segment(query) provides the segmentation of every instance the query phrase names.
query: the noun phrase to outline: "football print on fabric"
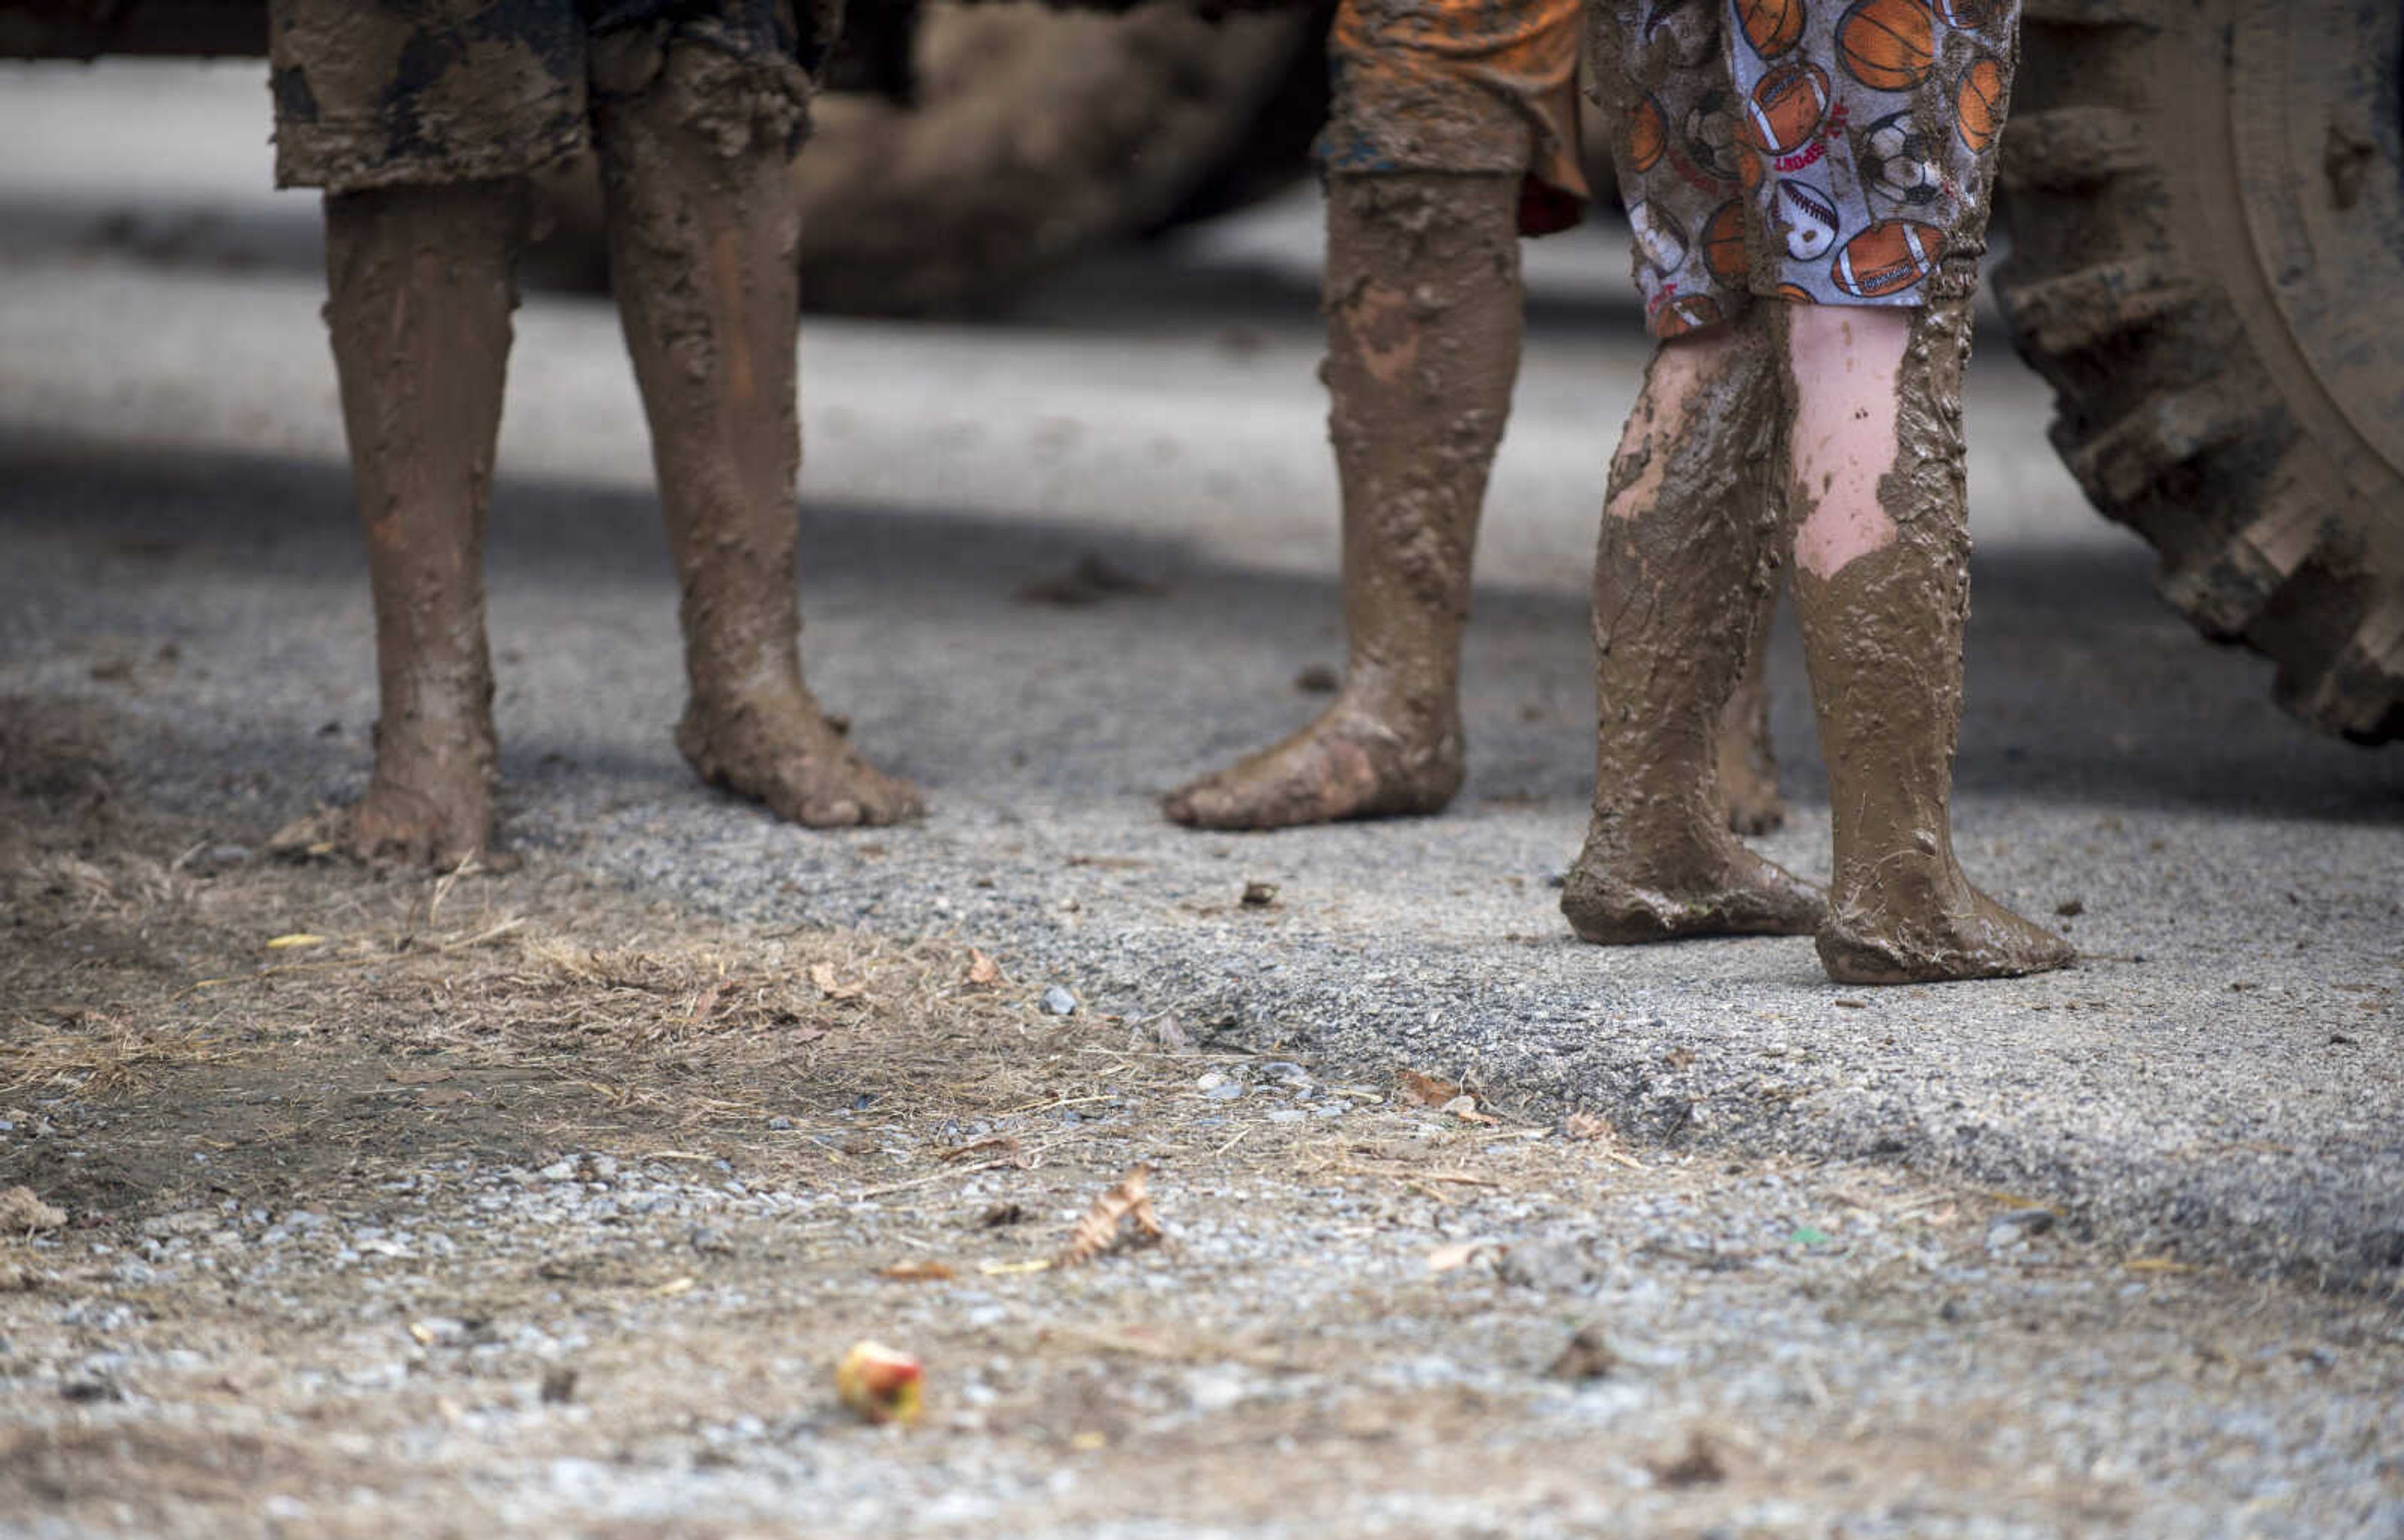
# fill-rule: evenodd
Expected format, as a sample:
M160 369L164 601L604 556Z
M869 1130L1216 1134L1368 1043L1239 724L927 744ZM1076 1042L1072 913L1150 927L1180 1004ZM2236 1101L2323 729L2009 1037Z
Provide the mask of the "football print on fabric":
M1826 118L1831 100L1828 77L1823 70L1805 60L1778 66L1764 76L1751 93L1746 106L1749 140L1755 149L1773 154L1786 154L1808 141Z
M1628 214L1635 242L1644 259L1660 277L1670 277L1685 263L1687 250L1686 239L1670 216L1658 208L1654 201L1649 200L1630 205Z
M1950 26L1959 29L1975 30L1988 26L2006 9L2005 0L1927 0L1936 14Z
M1725 310L1714 297L1706 295L1670 296L1651 319L1655 335L1665 339L1673 338L1720 323L1726 318Z
M1942 231L1933 225L1895 218L1871 226L1845 242L1829 273L1837 288L1856 299L1879 299L1901 293L1922 282L1936 266L1942 250Z

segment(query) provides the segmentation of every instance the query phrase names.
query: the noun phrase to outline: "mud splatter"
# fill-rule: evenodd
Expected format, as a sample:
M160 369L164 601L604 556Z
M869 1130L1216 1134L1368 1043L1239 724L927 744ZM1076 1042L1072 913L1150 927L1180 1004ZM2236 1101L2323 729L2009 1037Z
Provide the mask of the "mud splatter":
M1716 792L1720 725L1766 620L1779 565L1781 508L1768 478L1779 439L1777 355L1763 325L1753 318L1656 348L1614 465L1594 576L1598 678L1597 781L1590 832L1563 889L1562 909L1582 939L1612 945L1698 933L1810 933L1823 915L1816 890L1736 842Z
M710 48L633 37L595 42L595 79L608 82L594 109L613 285L644 401L679 586L691 700L677 735L680 750L704 777L807 825L879 824L915 816L922 804L914 789L873 768L849 749L804 683L799 652L796 486L800 454L795 341L799 310L799 203L790 173L790 144L805 83L791 70L756 64Z
M1915 312L1895 390L1895 464L1878 483L1877 497L1893 535L1828 574L1803 567L1795 578L1823 749L1831 780L1835 852L1830 917L1818 940L1824 964L1839 982L1877 984L2020 974L2063 966L2076 955L2065 942L2011 913L1970 885L1955 859L1950 833L1950 789L1963 699L1963 644L1968 610L1968 553L1961 382L1970 345L1971 310L1965 300L1947 300ZM1815 489L1798 484L1793 492L1808 519Z
M350 843L360 855L450 863L483 850L490 837L495 762L491 671L483 623L482 541L516 295L511 272L528 223L525 188L515 180L333 194L326 200L329 298L326 313L338 370L356 497L367 542L375 611L381 709L372 785L351 820Z
M1350 646L1342 691L1314 722L1277 746L1169 795L1164 807L1178 821L1217 828L1271 828L1347 818L1436 812L1461 782L1465 751L1458 702L1460 649L1470 609L1472 557L1489 472L1507 416L1522 333L1516 226L1518 177L1481 173L1339 175L1329 178L1327 300L1329 355L1321 371L1331 395L1330 431L1342 484L1345 616Z

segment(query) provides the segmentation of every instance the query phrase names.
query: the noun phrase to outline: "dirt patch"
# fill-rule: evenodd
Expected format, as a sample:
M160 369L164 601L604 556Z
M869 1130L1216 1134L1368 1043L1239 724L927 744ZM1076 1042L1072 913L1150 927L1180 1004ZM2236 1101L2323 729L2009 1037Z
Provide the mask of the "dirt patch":
M507 875L394 875L266 854L265 833L184 825L140 809L107 771L105 721L11 702L0 792L25 855L8 867L0 958L0 1189L21 1182L68 1213L64 1228L0 1239L0 1506L63 1534L790 1533L1555 1533L1916 1535L2142 1533L2148 1516L2232 1513L2270 1481L2300 1497L2257 1533L2368 1533L2404 1499L2387 1426L2404 1382L2404 1329L2376 1306L2238 1284L2080 1238L2039 1206L1859 1167L1762 1166L1628 1148L1599 1119L1516 1126L1447 1064L1404 1087L1349 1084L1306 1063L1178 1050L1172 1027L1096 1015L957 935L895 942L710 922L590 881L555 856ZM924 1360L927 1414L915 1428L865 1426L836 1402L832 1367L865 1337ZM1059 1264L1094 1202L1140 1165L1163 1239Z

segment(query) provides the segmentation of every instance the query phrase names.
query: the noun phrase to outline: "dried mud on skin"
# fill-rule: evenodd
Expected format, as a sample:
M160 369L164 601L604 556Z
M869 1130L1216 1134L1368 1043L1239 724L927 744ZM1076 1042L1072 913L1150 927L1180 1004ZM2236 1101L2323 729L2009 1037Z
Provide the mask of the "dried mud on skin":
M253 856L264 834L150 815L108 770L109 724L75 708L0 700L0 1190L21 1182L68 1213L64 1229L0 1237L0 1513L60 1534L677 1533L1087 1533L1138 1527L1496 1533L1937 1534L2140 1533L2147 1516L2233 1513L2265 1481L2292 1481L2294 1521L2255 1514L2256 1533L2336 1534L2404 1497L2387 1433L2404 1380L2404 1323L2376 1305L2244 1286L2115 1251L2010 1196L1950 1190L1874 1168L1762 1166L1627 1147L1593 1116L1536 1120L1458 1063L1422 1069L1462 1095L1435 1105L1279 1060L1155 1051L1151 1024L1039 1009L1044 987L953 936L901 945L834 932L732 928L589 882L554 856L506 875L398 876ZM912 1431L865 1427L835 1402L832 1366L861 1338L886 1341L927 1365L926 1418ZM1168 1242L1052 1267L1083 1213L1138 1165Z

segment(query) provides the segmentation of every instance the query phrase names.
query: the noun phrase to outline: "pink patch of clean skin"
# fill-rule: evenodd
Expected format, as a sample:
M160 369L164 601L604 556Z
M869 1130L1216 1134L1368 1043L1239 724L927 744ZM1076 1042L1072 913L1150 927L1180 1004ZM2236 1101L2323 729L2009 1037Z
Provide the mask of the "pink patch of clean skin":
M1793 469L1806 508L1796 536L1796 560L1801 568L1824 581L1856 559L1894 542L1897 529L1878 497L1879 483L1897 461L1897 379L1909 337L1912 311L1900 306L1791 306L1788 347L1798 397L1792 427Z
M1644 453L1648 455L1640 473L1608 502L1606 511L1613 518L1628 520L1652 509L1667 473L1673 447L1686 430L1687 404L1698 385L1718 373L1741 342L1733 327L1717 326L1661 343L1651 368L1645 387L1625 426L1615 459Z

